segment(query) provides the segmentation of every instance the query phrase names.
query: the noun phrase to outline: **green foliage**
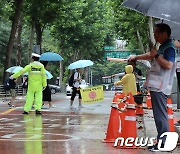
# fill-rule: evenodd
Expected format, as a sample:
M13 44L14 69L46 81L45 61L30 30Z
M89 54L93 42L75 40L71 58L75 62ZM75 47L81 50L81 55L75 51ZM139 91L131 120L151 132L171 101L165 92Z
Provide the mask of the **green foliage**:
M139 30L144 46L148 41L148 31L147 18L142 15L124 8L120 6L122 0L117 1L103 0L28 0L24 0L24 7L22 15L24 23L21 42L22 46L22 66L27 65L28 53L28 47L30 35L30 29L33 23L39 24L43 33L42 38L42 52L51 51L59 53L64 59L63 63L64 69L64 81L67 82L69 75L69 71L67 68L69 64L79 59L89 59L96 63L94 65L91 69L93 73L93 77L99 80L99 84L102 76L115 74L124 71L125 63L118 63L103 61L104 50L103 49L104 45L113 45L115 38L120 39L127 40L129 49L136 49L140 47L137 38L137 30ZM11 27L12 16L14 12L14 7L15 0L0 0L0 53L3 55L0 59L0 71L2 74L3 70L5 57L5 53L10 33ZM49 63L49 69L55 77L59 76L59 63ZM14 48L12 54L11 66L15 65L16 59L16 49L17 45L15 41ZM36 44L35 37L32 42ZM2 77L1 73L0 77Z
M85 0L74 1L68 0L70 1L62 1L62 7L60 11L59 17L57 22L54 26L52 30L52 34L60 41L60 48L62 51L63 56L68 58L69 63L70 63L78 59L91 59L96 60L101 57L102 57L103 53L103 47L105 38L108 33L111 33L112 27L112 16L111 19L109 13L109 9L106 5L106 2L102 1L96 1L92 0L84 1Z
M142 40L144 47L148 42L149 38L148 21L148 17L124 7L121 6L123 0L118 0L120 1L115 1L113 4L113 6L115 14L115 24L116 30L118 37L119 38L127 41L128 45L127 43L128 48L133 49L139 49L139 41L137 35L137 31L139 31L141 38L142 36Z

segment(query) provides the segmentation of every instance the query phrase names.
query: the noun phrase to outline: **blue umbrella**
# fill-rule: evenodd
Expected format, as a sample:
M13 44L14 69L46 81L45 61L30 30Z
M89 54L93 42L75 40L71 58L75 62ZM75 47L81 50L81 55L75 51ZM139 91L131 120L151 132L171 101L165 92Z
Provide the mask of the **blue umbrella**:
M46 52L42 54L41 53L40 61L60 61L64 60L59 54L52 52Z
M71 63L68 67L68 69L73 69L82 68L86 67L91 66L94 64L91 60L78 60L78 61Z
M17 72L21 70L22 69L24 68L20 66L13 66L9 68L5 71L11 73L12 73L12 74Z

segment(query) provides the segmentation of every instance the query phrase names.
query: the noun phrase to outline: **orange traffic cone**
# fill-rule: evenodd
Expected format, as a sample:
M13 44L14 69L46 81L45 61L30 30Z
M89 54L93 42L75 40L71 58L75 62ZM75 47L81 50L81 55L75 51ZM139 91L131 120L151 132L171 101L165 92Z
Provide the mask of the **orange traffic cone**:
M118 98L118 96L117 98L118 94L116 90L115 93L112 103L115 104L117 104Z
M121 112L120 110L119 113L121 120L121 133L124 126L125 113L125 109L126 105L124 101L123 100L125 96L125 95L126 94L122 93L119 100L118 108L124 111Z
M111 110L109 121L108 127L106 135L106 138L102 141L106 143L111 143L115 142L116 138L119 138L117 137L121 136L121 117L120 117L118 109L114 107L112 107Z
M167 105L168 109L167 107L168 118L169 126L169 130L170 132L174 132L175 131L174 122L174 118L172 108L172 102L171 98L168 98L167 101Z
M136 115L144 115L144 112L142 104L137 104L136 113Z
M147 98L146 102L147 106L147 108L151 109L152 107L151 99L150 94Z
M135 142L136 136L137 138L136 122L136 116L135 109L136 111L135 106L134 99L132 95L133 94L130 94L127 99L126 101L127 105L127 111L125 112L125 116L124 125L122 129L122 136L124 139L125 140L130 137L134 138L134 140ZM131 142L132 146L128 147L130 146L124 146L126 145L120 146L119 147L117 143L117 148L140 148L138 147L137 147L133 144L134 142Z

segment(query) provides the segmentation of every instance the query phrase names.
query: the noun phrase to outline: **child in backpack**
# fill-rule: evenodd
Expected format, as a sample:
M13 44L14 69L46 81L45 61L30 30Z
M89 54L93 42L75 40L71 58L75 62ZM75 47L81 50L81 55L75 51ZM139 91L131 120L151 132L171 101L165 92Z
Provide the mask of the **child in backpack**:
M74 80L72 87L72 93L70 101L70 109L73 109L73 105L74 99L77 93L79 94L79 107L77 108L81 109L82 107L82 99L80 91L80 85L82 78L81 80L82 69L81 68L77 68L75 73L74 74L74 78L73 82Z
M132 95L136 95L137 93L136 81L135 76L133 72L133 67L132 65L128 65L126 66L125 67L125 73L126 73L120 81L114 83L115 86L119 85L123 85L123 93L126 95L128 95L131 91Z

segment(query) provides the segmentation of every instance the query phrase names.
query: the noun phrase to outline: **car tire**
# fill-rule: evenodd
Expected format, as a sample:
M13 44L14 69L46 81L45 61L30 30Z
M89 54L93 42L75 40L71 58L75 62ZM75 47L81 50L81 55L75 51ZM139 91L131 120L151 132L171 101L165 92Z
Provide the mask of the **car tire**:
M55 94L56 93L56 89L55 88L51 88L51 94Z

